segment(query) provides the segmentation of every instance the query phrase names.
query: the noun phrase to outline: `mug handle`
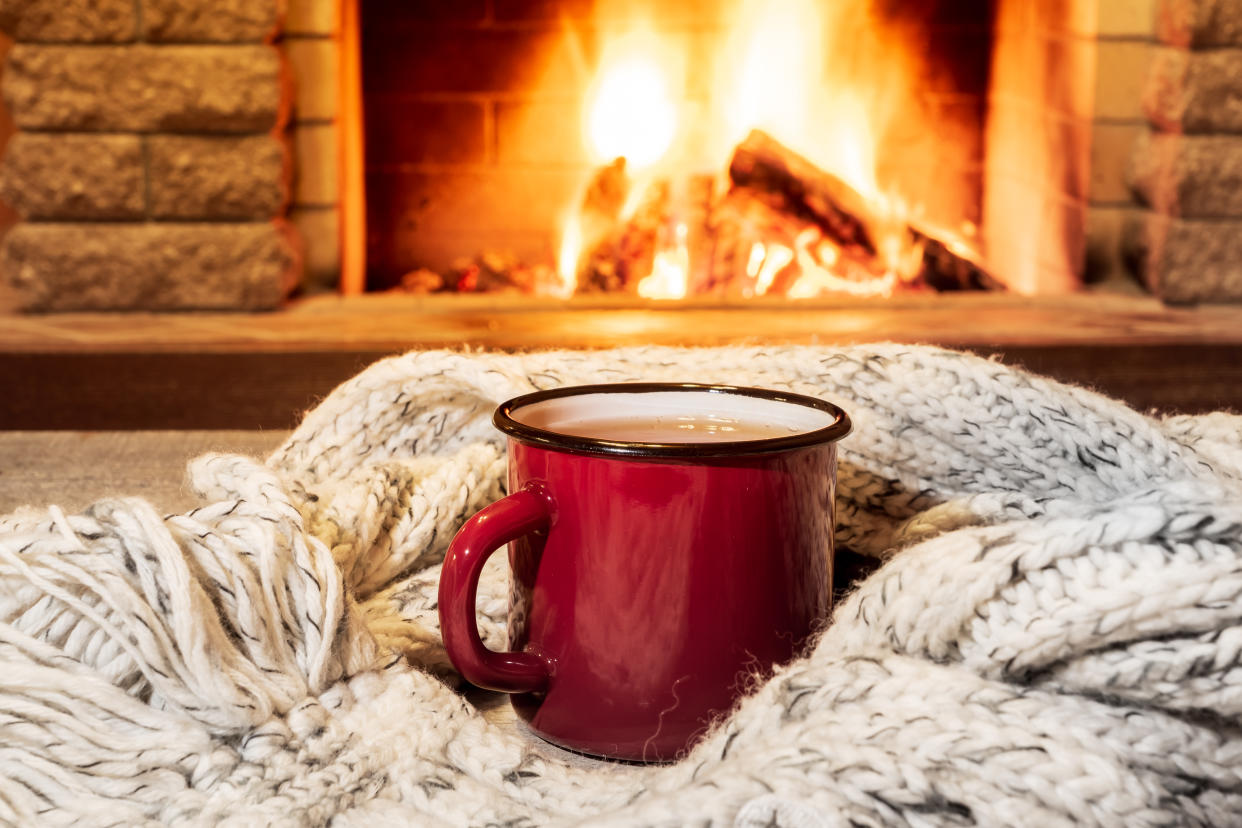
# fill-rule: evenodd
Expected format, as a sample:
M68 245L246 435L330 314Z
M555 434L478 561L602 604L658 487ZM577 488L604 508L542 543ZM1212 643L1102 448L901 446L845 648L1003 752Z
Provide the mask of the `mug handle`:
M532 532L547 529L551 521L551 504L536 487L528 485L481 510L463 525L449 547L443 564L438 594L438 609L443 639L450 660L468 682L483 688L508 693L532 692L545 689L551 671L546 661L533 653L492 651L482 643L478 630L475 609L478 583L482 567L491 554L505 544Z

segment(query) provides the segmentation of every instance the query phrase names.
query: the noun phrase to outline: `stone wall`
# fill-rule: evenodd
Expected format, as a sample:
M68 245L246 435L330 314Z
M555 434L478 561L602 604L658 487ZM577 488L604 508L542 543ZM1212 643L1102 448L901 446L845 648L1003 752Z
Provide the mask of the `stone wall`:
M1081 171L1086 189L1086 209L1084 277L1087 283L1105 283L1108 287L1131 291L1137 285L1123 255L1123 241L1126 223L1140 211L1127 182L1127 165L1133 148L1148 129L1142 105L1142 93L1154 46L1154 23L1158 0L1095 0L1095 82L1087 91L1091 94L1090 153Z
M294 81L294 97L288 133L296 160L289 219L299 233L304 251L304 283L308 290L336 290L340 273L340 200L338 182L338 147L340 104L338 99L340 18L339 0L286 0L286 14L280 43Z
M0 165L0 196L25 218L6 235L0 251L0 273L17 288L20 304L28 310L108 310L265 309L277 307L301 276L300 248L287 221L293 165L285 131L292 99L289 73L276 39L281 27L280 0L0 0L0 25L15 38L2 79L5 102L17 128Z
M1161 0L1156 21L1157 46L1147 77L1143 103L1149 125L1133 149L1128 178L1136 196L1146 209L1127 224L1126 252L1149 288L1164 300L1174 303L1242 300L1242 0Z

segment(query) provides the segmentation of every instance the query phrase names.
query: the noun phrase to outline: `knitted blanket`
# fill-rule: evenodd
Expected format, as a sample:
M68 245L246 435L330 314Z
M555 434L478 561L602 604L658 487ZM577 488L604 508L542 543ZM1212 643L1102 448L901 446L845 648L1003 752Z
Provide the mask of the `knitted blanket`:
M28 824L307 824L872 826L877 825L1242 825L1242 418L1222 414L1157 419L1098 396L967 355L927 348L892 346L623 350L502 355L423 351L378 362L331 394L266 463L238 456L209 455L192 462L188 476L203 505L171 516L138 499L104 500L77 514L30 508L0 520L0 821ZM682 762L656 767L584 767L532 749L519 735L489 724L454 688L436 627L437 566L462 520L503 493L504 445L489 423L495 403L520 393L564 384L640 380L718 381L785 389L838 401L854 418L855 432L841 444L837 544L885 562L837 605L832 624L807 655L763 683ZM490 645L501 647L507 590L503 555L495 555L479 592L480 626Z

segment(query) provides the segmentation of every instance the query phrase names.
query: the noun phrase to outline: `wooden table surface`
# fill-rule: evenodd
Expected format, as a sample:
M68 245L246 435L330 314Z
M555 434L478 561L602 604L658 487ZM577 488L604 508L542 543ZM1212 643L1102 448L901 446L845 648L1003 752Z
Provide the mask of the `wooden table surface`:
M23 505L57 505L70 514L105 496L144 496L165 513L185 511L197 505L183 483L187 461L204 453L218 451L264 456L276 448L289 432L283 431L219 431L0 431L0 515Z
M1097 292L1025 297L1007 293L966 292L941 294L908 293L881 301L843 297L795 302L762 297L743 302L695 301L672 303L613 296L586 296L560 302L502 295L426 296L375 293L357 297L319 296L294 301L279 312L252 314L208 312L184 313L79 313L7 315L0 325L0 353L69 353L184 352L229 354L271 352L397 352L412 349L470 346L501 350L558 347L593 348L638 344L697 345L798 343L923 342L949 347L1014 346L1166 345L1199 343L1242 344L1239 305L1169 307L1150 296Z
M104 497L128 495L145 497L162 512L182 512L199 505L184 485L186 462L206 452L220 451L263 457L276 448L289 432L272 431L0 431L0 514L7 514L22 506L44 507L55 503L69 515ZM602 762L559 749L532 735L518 719L502 694L474 690L467 695L489 721L520 736L539 755L581 767L638 767Z

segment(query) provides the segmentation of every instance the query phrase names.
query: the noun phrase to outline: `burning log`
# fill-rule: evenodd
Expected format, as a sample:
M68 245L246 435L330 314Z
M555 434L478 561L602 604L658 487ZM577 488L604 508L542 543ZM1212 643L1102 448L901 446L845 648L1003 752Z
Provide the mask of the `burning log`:
M577 290L584 293L624 291L631 280L631 272L650 262L654 252L654 227L650 227L651 201L650 193L645 195L642 207L628 220L622 216L632 185L626 170L626 160L622 157L596 170L584 193L578 214L579 230L583 245L575 267Z
M926 225L909 221L879 200L871 201L840 178L820 168L764 132L755 130L736 148L729 166L730 188L718 194L713 175L695 175L657 179L635 186L623 157L597 170L585 191L571 233L567 233L559 268L526 264L506 255L486 254L456 264L444 275L420 268L404 275L401 288L411 293L509 293L564 295L572 286L563 276L570 267L579 293L622 293L658 299L705 295L738 299L764 295L806 298L824 295L885 296L902 287L949 291L999 288L968 244L952 232L936 232Z
M685 238L689 266L688 281L688 295L697 295L705 292L712 279L712 253L716 241L711 222L716 202L716 176L697 174L688 176L673 187L670 205L672 223L686 227Z
M677 298L689 295L742 298L764 294L800 298L836 293L881 297L905 285L943 290L981 289L997 286L964 241L909 222L879 202L873 203L843 180L823 170L758 129L737 147L730 162L731 188L718 196L712 175L654 179L636 190L622 157L597 171L583 195L573 236L578 242L561 266L573 268L578 293L631 293L650 298ZM525 290L542 279L511 267L493 267L478 261L464 272L449 274L447 280L461 290Z
M746 187L733 186L716 207L710 220L715 239L710 272L709 292L732 298L744 298L755 295L784 295L796 274L793 252L802 233L818 226L803 217L788 210L785 204L765 193Z
M841 179L823 170L760 130L755 130L736 148L728 171L735 186L764 191L781 200L788 208L818 225L827 237L840 245L844 254L858 263L870 258L878 261L877 243L886 232L902 234L902 246L916 250L918 259L901 269L904 280L916 282L920 281L938 290L998 289L1000 285L977 259L960 245L925 227L908 224L903 228L885 228L883 219L875 214L862 195Z
M597 170L588 185L583 197L579 213L583 237L589 240L600 239L617 225L630 192L631 183L626 170L626 159L618 158L611 163Z
M930 235L930 231L911 225L910 230L915 242L922 247L921 263L918 278L937 291L946 292L969 290L1004 290L1004 286L990 274L982 264L966 252L952 250L953 244Z
M735 150L729 168L730 178L735 185L772 193L781 197L791 211L802 213L821 226L827 235L844 245L858 245L873 255L876 251L873 228L876 223L863 197L842 180L823 170L760 130L753 130Z
M637 209L627 218L616 217L613 223L602 231L594 233L594 240L584 232L585 254L578 260L577 283L579 292L635 292L637 283L652 270L662 227L668 212L669 187L667 181L656 181L647 188Z
M714 182L711 176L692 175L674 181L659 179L650 182L638 194L637 206L630 211L606 194L620 192L608 181L625 166L622 158L597 173L585 195L581 212L584 246L576 267L578 291L637 293L641 281L653 272L657 255L664 250L684 245L688 262L686 279L690 294L700 292L700 286L708 281L713 239L708 224L714 201ZM630 185L626 182L625 192L628 201Z

